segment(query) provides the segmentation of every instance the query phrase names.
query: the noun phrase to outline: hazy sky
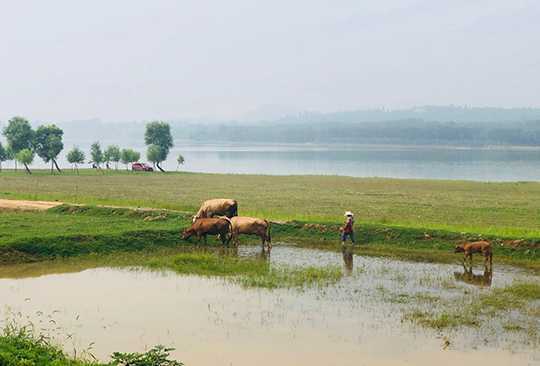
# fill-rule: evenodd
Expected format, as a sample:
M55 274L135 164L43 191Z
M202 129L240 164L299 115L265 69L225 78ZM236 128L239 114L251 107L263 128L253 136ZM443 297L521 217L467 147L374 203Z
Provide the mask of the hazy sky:
M172 119L193 116L240 118L263 112L304 110L327 111L373 107L401 107L430 104L464 104L478 106L540 106L540 1L511 0L425 0L329 1L307 0L269 1L94 0L90 1L54 0L0 1L0 121L16 115L47 121L98 118L108 120Z

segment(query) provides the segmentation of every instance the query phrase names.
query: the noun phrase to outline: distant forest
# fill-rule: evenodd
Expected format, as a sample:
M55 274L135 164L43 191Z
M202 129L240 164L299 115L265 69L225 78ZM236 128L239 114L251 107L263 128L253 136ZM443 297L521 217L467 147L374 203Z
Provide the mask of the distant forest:
M497 108L427 107L399 110L369 110L333 113L302 113L270 121L232 121L214 122L185 120L181 121L170 121L172 133L176 140L190 140L195 142L288 143L341 143L473 145L515 145L540 146L540 109L528 108L515 108L509 109ZM66 143L85 145L98 140L106 143L139 143L144 133L144 122L130 122L114 123L91 120L87 121L61 122L52 121L65 130Z

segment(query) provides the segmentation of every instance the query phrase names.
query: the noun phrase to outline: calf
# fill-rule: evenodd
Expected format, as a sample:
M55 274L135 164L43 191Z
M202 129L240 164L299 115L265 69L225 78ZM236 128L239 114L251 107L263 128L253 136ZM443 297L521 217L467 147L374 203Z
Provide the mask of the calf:
M270 223L266 220L257 218L236 216L229 219L232 224L233 236L235 244L238 245L238 238L240 234L255 235L261 237L263 251L266 243L270 251L271 246Z
M484 258L484 264L486 268L489 260L490 269L492 265L492 247L490 242L484 240L482 241L470 242L457 245L454 252L459 254L460 252L464 253L464 263L468 258L472 267L472 253L481 253Z
M207 241L207 235L218 235L223 245L228 245L232 237L232 226L230 221L226 218L202 218L196 220L191 226L191 227L184 230L182 234L182 239L184 240L188 239L195 234L199 242L202 236L206 245Z

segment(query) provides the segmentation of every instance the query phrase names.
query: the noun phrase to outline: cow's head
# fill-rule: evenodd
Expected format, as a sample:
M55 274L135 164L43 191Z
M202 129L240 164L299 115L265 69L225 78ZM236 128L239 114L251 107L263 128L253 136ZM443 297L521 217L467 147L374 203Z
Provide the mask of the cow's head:
M191 228L186 228L182 233L182 237L181 235L182 240L186 240L190 238L195 233L193 229Z
M455 248L454 253L458 253L463 252L465 251L464 246L464 244L458 244L460 245L456 245Z
M195 223L197 219L201 218L197 215L194 215L192 218L192 223Z

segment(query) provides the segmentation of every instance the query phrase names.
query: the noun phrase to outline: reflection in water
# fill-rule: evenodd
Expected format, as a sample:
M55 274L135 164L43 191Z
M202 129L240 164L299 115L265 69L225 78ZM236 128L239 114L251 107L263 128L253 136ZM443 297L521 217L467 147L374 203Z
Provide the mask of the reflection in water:
M342 251L344 267L344 275L346 276L350 276L352 275L353 267L353 260L354 262L353 255L352 246L348 246L346 245L342 247Z
M266 261L270 261L271 248L265 249L264 247L259 251L252 253L245 253L240 254L239 247L235 246L230 247L219 247L216 252L218 255L223 256L232 257L247 256L258 259Z
M463 272L454 272L454 276L457 281L465 282L465 283L474 285L482 287L490 287L492 283L493 272L492 271L492 266L485 266L483 274L475 274L473 271L472 266L468 267L465 263L463 266Z

